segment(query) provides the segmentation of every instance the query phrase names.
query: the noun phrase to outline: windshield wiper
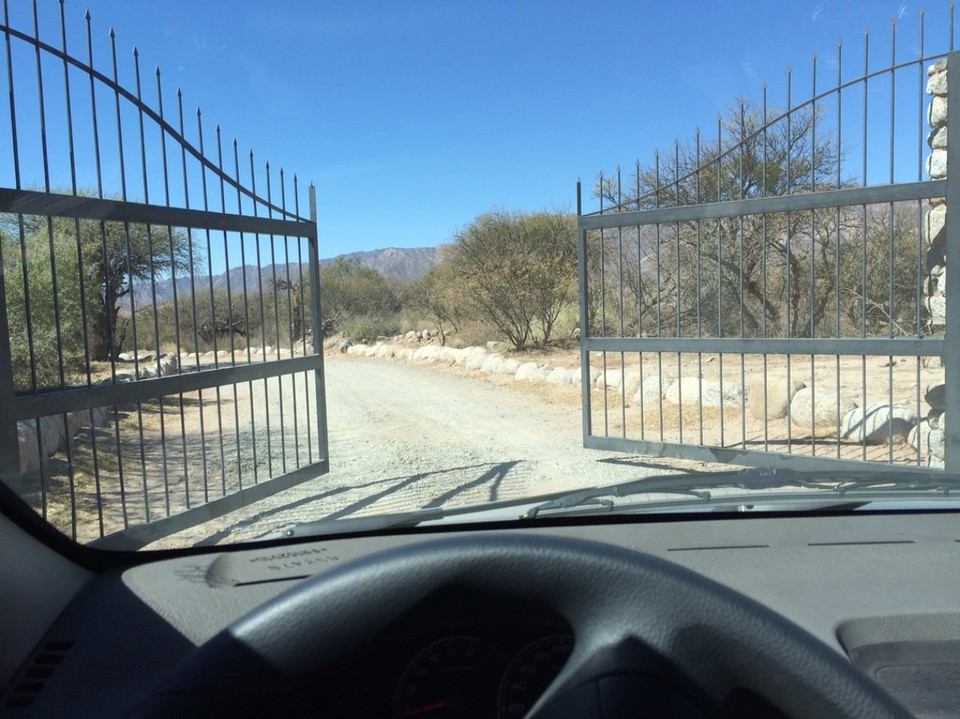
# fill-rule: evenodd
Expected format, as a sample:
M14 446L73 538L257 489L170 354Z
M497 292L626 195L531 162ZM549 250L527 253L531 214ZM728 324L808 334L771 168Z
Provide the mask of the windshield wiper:
M357 532L365 532L406 527L413 527L425 521L440 519L444 517L444 511L438 507L431 507L417 510L387 514L356 517L328 518L296 524L270 537L275 538L308 537Z
M953 490L960 490L960 476L931 471L876 468L857 470L799 471L788 468L749 468L708 474L686 474L645 478L603 487L576 490L534 506L523 517L531 519L546 511L598 506L613 510L616 504L611 498L623 498L646 494L674 494L685 495L707 502L713 498L710 490L723 489L741 489L747 491L787 489L817 490L821 493L843 498L860 490L883 488L887 491L939 492L946 496Z

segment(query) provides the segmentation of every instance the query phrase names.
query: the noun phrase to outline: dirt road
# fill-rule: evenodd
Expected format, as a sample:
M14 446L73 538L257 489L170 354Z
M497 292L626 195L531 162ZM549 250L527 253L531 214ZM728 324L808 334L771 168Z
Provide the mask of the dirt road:
M582 448L580 410L573 387L560 394L526 391L458 371L380 360L333 356L326 361L331 472L214 521L171 537L156 546L237 541L270 535L299 522L325 518L341 518L448 505L462 505L603 484L664 472L669 468L648 459Z

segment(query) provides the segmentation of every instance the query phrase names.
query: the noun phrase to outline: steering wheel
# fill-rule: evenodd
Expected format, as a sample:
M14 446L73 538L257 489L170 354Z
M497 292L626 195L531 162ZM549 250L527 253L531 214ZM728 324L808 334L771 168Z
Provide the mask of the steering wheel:
M450 588L479 593L495 592L547 608L567 620L575 636L574 652L529 717L615 717L635 714L652 695L651 686L681 687L661 695L674 716L712 716L736 694L759 698L760 705L792 717L910 717L909 713L838 653L782 617L737 592L659 558L597 542L539 535L490 533L429 540L376 553L310 578L256 609L195 650L137 712L149 716L262 713L264 706L250 696L282 696L285 688L312 676L319 682L348 657L354 657L430 597ZM315 710L329 716L322 703Z

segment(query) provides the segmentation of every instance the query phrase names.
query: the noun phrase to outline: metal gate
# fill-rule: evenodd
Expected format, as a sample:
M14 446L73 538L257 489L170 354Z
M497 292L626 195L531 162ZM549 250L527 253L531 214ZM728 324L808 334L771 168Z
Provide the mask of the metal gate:
M899 60L894 25L888 64L873 70L868 41L855 78L843 78L845 63L839 44L830 89L819 89L817 58L804 80L813 86L805 101L795 102L792 71L787 70L785 100L778 109L768 99L735 105L712 129L629 173L601 176L592 190L600 209L585 215L578 192L578 221L584 445L590 447L693 460L751 465L832 466L849 468L864 460L876 468L939 467L960 470L960 445L954 429L947 430L946 415L960 408L960 382L945 380L960 356L960 334L942 318L960 316L960 290L944 259L960 257L960 216L944 209L960 206L960 152L947 152L945 137L960 138L960 112L944 117L947 93L960 102L960 53L952 53L952 7L948 53L924 54L922 14L919 58Z
M63 2L57 19L44 16L48 9L19 4L21 31L3 1L4 100L0 109L9 133L0 164L0 408L0 479L48 521L76 540L128 550L224 514L328 471L318 277L316 204L313 186L302 209L300 182L240 154L236 139L224 147L220 127L205 129L200 111L188 114L178 90L172 111L159 69L142 77L138 53L121 70L113 30L98 45L87 13L83 57L70 53ZM44 41L40 25L58 22L56 44Z

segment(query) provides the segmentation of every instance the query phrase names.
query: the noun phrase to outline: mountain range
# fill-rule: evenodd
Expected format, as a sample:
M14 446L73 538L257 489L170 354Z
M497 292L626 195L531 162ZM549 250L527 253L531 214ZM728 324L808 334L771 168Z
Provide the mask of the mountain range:
M348 253L320 260L321 267L343 260L357 262L362 266L371 268L385 276L405 280L414 280L425 274L437 264L439 247L418 248L389 248ZM212 284L215 289L229 286L233 292L242 292L245 283L249 293L258 293L263 288L272 287L269 283L274 276L274 265L267 265L259 268L249 264L242 267L235 267L211 277L202 273L193 278L187 277L178 277L176 283L176 294L187 295L193 290L205 289ZM164 279L156 282L153 287L148 283L139 283L135 288L136 303L150 303L154 292L158 303L172 299L175 294L172 279ZM280 265L276 267L276 276L287 277L287 271L292 279L298 276L297 264L291 264L287 267Z

